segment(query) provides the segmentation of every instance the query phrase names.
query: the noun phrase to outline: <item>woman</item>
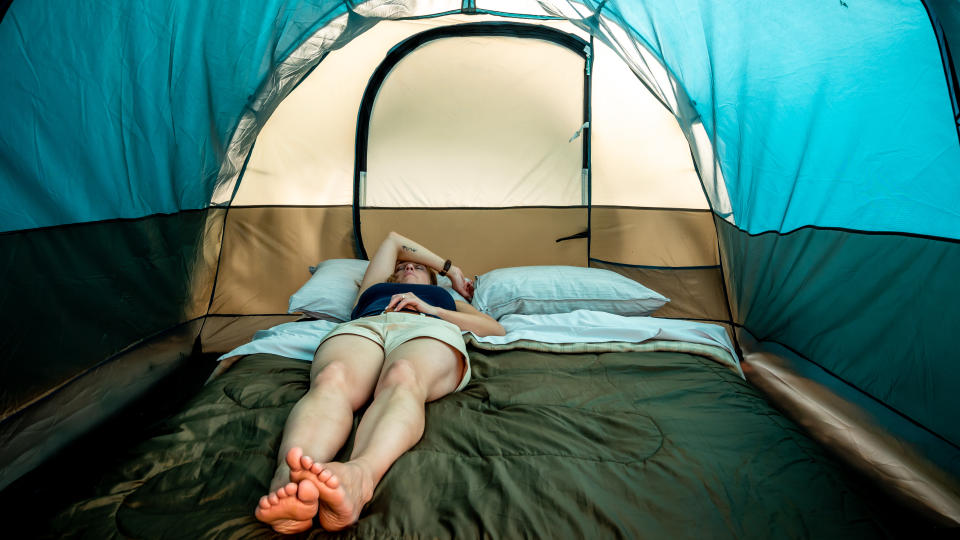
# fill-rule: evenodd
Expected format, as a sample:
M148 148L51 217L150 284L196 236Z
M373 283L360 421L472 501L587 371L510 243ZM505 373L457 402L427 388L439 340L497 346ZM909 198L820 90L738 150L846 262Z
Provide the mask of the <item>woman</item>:
M448 292L437 286L434 270L449 276L455 289L466 298L472 298L473 284L465 278L461 269L405 237L391 231L372 258L361 283L351 321L337 326L326 336L313 357L310 389L292 409L284 430L276 472L268 495L261 497L255 516L282 533L296 533L310 528L315 515L325 530L340 530L354 523L388 468L423 437L425 404L463 388L470 378L469 360L461 331L470 331L480 336L505 334L501 324L464 302L454 300ZM349 437L355 412L373 396L373 400L359 424L349 462L330 462Z

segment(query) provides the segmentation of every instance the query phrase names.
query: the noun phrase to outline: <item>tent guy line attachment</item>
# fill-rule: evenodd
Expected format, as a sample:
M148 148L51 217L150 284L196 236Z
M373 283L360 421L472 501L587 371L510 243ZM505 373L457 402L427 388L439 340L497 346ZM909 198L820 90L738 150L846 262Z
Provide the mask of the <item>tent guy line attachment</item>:
M590 127L590 122L586 120L570 138L567 142L572 142L581 136L583 130Z

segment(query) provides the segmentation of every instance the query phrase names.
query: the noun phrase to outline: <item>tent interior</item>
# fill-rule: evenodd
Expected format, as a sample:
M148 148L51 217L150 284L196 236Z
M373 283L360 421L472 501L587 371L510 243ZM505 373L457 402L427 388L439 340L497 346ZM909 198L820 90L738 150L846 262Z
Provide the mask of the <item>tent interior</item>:
M960 526L960 375L953 335L960 317L960 119L954 51L960 51L960 6L948 0L863 2L784 6L761 2L461 1L174 2L67 5L56 12L23 0L10 3L0 23L4 131L0 134L0 259L3 263L3 410L0 422L0 482L5 501L39 491L49 467L95 437L125 441L115 419L139 421L172 412L164 397L198 392L220 356L250 340L257 331L300 319L287 302L322 260L366 258L392 229L419 240L479 277L495 268L558 265L612 270L671 299L653 317L714 323L726 329L748 382L836 458L932 528Z

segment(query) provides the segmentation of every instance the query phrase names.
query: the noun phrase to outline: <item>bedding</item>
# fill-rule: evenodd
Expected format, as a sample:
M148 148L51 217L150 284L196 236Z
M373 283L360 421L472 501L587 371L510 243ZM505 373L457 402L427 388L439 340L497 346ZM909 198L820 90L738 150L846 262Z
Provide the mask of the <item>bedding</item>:
M875 538L890 535L885 523L855 482L794 424L778 413L734 371L712 359L685 352L620 352L564 354L526 350L523 339L510 344L483 344L508 350L486 350L469 346L475 376L464 390L427 405L425 437L390 469L356 525L336 535L345 538L403 537L684 538L828 537ZM280 536L253 518L253 510L272 476L283 424L291 407L307 389L310 363L266 353L246 356L213 381L183 410L159 427L155 436L131 450L131 459L104 478L93 497L72 505L52 520L53 535L99 538L252 538ZM303 536L326 537L324 531L314 530Z
M356 300L362 278L369 261L354 259L334 259L321 262L315 267L310 268L311 278L291 296L288 303L288 313L303 313L316 318L338 321L349 320L352 308Z
M577 310L591 310L631 316L643 316L651 314L668 302L667 298L635 281L606 269L554 265L550 266L526 266L495 269L477 278L473 305L479 310L497 319L510 314L542 314L565 313Z
M703 322L645 317L626 317L600 312L578 310L573 312L545 315L506 315L500 321L506 332L504 336L478 336L470 332L464 332L465 341L485 350L506 350L519 348L545 352L594 352L662 351L689 352L710 358L732 369L744 378L736 353L726 331L720 326ZM218 358L224 360L254 353L276 354L311 362L318 345L337 324L326 320L300 320L257 332L251 342L240 346Z
M565 313L577 310L590 310L630 316L649 316L670 300L633 280L611 271L602 269L555 265L514 267L493 270L476 278L476 289L472 304L481 311L497 319L510 314L542 314ZM349 320L368 261L352 259L330 259L310 268L311 278L289 298L288 313L301 313L316 319L343 321ZM455 300L467 302L453 287L448 277L438 276L438 284L448 290Z

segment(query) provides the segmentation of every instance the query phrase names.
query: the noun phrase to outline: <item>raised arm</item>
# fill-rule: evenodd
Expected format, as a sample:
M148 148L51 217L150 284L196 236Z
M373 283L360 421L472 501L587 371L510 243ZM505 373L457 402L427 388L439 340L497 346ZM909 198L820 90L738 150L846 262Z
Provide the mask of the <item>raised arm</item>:
M372 258L361 283L358 298L366 289L375 284L386 281L394 272L398 260L409 261L425 265L437 271L442 270L446 260L417 243L395 232L391 231L381 244ZM472 298L473 292L472 283L466 279L459 267L452 265L447 273L455 290L468 299Z

